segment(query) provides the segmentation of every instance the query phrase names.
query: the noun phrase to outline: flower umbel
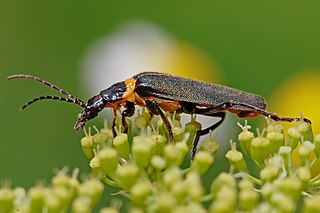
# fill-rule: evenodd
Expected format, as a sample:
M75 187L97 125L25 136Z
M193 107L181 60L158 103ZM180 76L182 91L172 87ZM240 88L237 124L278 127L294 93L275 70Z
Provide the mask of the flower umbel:
M122 210L132 212L259 212L292 212L296 211L311 212L320 211L319 200L320 174L312 175L311 170L318 161L320 153L320 135L313 136L311 126L301 121L295 123L285 132L281 124L273 121L268 120L266 128L256 134L250 131L250 127L246 120L244 125L239 125L243 131L238 134L238 141L231 142L231 148L224 154L228 161L230 166L217 176L212 179L202 178L212 167L219 167L215 163L217 153L220 146L213 135L202 143L192 161L190 157L192 142L196 132L202 125L193 117L185 127L181 124L179 116L167 114L174 128L174 142L169 142L167 133L162 121L158 116L151 117L147 112L142 111L130 126L128 134L121 133L122 127L121 122L117 122L116 131L118 135L113 139L112 130L105 125L101 130L94 127L96 133L92 136L90 128L81 141L84 156L90 160L89 164L95 177L89 178L81 183L77 178L77 170L70 176L64 170L54 176L50 185L37 185L27 190L20 188L12 188L7 184L3 184L0 190L0 212L11 212L18 209L22 212L91 212L100 198L105 186L112 187L118 189L118 194L126 198L130 203L102 208L99 212L118 212ZM292 159L293 150L298 150L300 162L299 166L293 166ZM258 175L254 176L248 158L255 163L258 170Z

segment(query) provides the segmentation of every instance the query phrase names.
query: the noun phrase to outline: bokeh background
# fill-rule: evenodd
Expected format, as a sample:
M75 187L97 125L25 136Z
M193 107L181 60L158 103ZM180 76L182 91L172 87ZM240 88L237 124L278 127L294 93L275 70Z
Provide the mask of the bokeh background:
M320 113L317 113L320 101L320 4L318 0L301 1L297 0L239 1L158 1L91 1L81 0L59 1L46 1L0 0L0 163L0 180L10 179L13 185L31 186L38 180L49 180L54 168L71 167L79 167L83 173L89 172L88 163L81 151L80 142L83 133L73 131L73 126L80 108L71 104L45 101L34 105L24 111L19 111L19 107L28 100L39 95L51 94L58 95L54 91L33 82L25 80L5 81L6 76L17 73L36 75L60 86L85 101L92 95L114 83L141 71L149 70L174 73L198 79L222 84L258 94L266 98L269 110L280 115L299 117L302 111L304 116L313 119L314 132L319 132ZM236 116L230 115L220 134L225 136L219 143L229 144L229 139L236 139L236 135L225 132L236 127ZM249 121L256 128L265 119L261 117ZM92 125L103 126L103 116L89 123ZM215 167L214 172L224 169Z

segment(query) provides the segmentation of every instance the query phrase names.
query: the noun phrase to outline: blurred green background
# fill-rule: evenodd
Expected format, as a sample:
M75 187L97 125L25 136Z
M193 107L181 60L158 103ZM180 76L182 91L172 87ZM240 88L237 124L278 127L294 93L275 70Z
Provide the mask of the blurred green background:
M4 77L17 73L32 74L53 82L85 100L91 95L85 88L81 80L80 72L84 54L93 42L111 33L121 25L131 20L143 20L158 26L175 38L189 43L201 50L218 65L220 78L223 84L260 94L268 100L287 77L304 70L320 70L320 4L319 0L302 1L298 0L238 1L177 1L89 1L85 0L55 1L46 1L0 0L0 124L1 137L0 156L0 180L10 179L13 185L32 186L37 180L48 179L52 176L53 168L70 167L80 167L82 172L89 172L88 163L81 151L80 140L82 133L73 131L76 116L80 110L77 106L54 102L42 102L22 112L18 108L31 98L41 95L56 93L40 85L24 80L6 81ZM101 121L94 122L101 126Z

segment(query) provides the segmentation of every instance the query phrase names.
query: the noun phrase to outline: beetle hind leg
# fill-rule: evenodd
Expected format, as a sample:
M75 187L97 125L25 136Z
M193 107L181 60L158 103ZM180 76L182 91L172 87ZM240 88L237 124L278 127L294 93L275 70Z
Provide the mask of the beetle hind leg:
M195 137L193 142L192 153L192 159L194 159L195 154L196 154L198 142L199 142L200 136L208 134L209 132L214 130L215 129L219 126L220 126L223 121L224 121L225 117L225 112L220 112L212 114L209 115L213 117L217 117L221 118L218 122L204 129L200 130L198 130Z

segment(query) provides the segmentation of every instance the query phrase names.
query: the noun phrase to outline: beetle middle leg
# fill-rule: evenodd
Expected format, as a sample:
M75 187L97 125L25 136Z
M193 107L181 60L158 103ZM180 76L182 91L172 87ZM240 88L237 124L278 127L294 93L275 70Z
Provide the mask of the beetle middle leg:
M112 125L111 129L112 127L113 137L116 137L117 136L115 128L115 124L117 113L115 109L113 109L113 116Z
M172 143L173 139L173 136L172 127L169 121L161 109L158 104L155 100L149 101L151 100L146 100L146 105L148 109L152 114L159 115L162 119L168 131L169 135L169 139Z
M196 135L193 142L192 153L192 159L194 159L195 154L196 154L198 142L199 142L200 136L208 134L211 131L215 129L219 126L220 126L223 121L224 121L225 117L225 112L220 112L212 114L211 114L208 116L219 117L221 118L217 123L213 124L213 125L201 130L198 130L196 133Z
M128 130L128 125L126 121L126 117L130 117L134 115L135 109L134 103L129 101L126 101L126 106L125 104L126 109L122 112L122 124L124 128L124 133L127 134Z

